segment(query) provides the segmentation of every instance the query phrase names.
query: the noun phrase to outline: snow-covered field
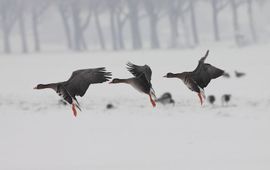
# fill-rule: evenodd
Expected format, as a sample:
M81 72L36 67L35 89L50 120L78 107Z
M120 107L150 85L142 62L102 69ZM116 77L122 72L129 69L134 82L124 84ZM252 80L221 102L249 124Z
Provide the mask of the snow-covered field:
M158 51L147 51L67 53L50 53L23 55L0 56L0 75L1 79L0 90L0 170L87 170L91 169L100 170L191 170L270 170L270 99L269 78L270 68L269 45L262 45L246 48L220 47L210 48L210 54L206 61L231 73L231 78L227 79L222 77L211 82L205 90L206 95L214 94L217 99L216 104L212 106L206 102L201 108L197 95L188 90L180 80L162 78L168 72L180 72L194 69L200 57L204 55L206 48L197 48L192 50ZM53 90L36 91L32 88L39 83L47 83L60 81L68 79L72 71L78 69L104 66L113 73L113 77L125 78L131 76L124 66L129 61L139 64L147 64L151 67L153 72L152 83L158 96L167 91L171 92L176 102L175 107L159 105L153 109L147 96L139 93L127 85L111 85L107 83L91 86L83 98L78 98L83 110L77 118L73 118L70 106L58 105L58 97ZM232 94L232 99L227 106L221 106L221 96L227 93ZM234 70L244 71L247 75L242 78L235 78ZM106 110L107 103L111 103L116 107L110 110Z

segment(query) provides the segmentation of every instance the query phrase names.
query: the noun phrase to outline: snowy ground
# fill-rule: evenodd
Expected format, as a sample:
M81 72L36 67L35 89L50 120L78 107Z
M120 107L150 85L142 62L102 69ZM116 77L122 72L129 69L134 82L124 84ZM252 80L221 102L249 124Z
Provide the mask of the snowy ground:
M68 53L51 53L23 55L0 56L0 75L1 79L0 98L0 170L84 170L88 169L107 170L115 169L120 170L134 169L141 170L270 170L270 94L268 77L270 72L269 45L261 46L238 49L231 47L218 47L211 49L207 62L224 69L231 74L231 79L221 78L215 80L205 89L206 95L213 94L218 98L214 107L206 103L201 107L196 94L189 91L181 81L162 78L168 72L178 72L195 69L199 58L204 55L206 48L200 48L192 50L171 51L109 52ZM148 64L153 70L153 85L158 96L167 91L171 92L176 102L175 107L158 105L156 109L152 108L147 96L139 93L126 85L110 85L106 83L91 86L84 97L78 99L84 109L77 118L73 117L69 106L58 105L58 96L51 90L36 91L32 89L36 84L66 80L74 69L106 66L108 71L112 71L114 77L130 77L130 73L124 68L128 60L137 64ZM232 100L228 106L222 106L220 98L225 93L232 93ZM238 80L233 74L234 70L244 71L248 75ZM107 103L111 103L117 107L111 110L105 108Z

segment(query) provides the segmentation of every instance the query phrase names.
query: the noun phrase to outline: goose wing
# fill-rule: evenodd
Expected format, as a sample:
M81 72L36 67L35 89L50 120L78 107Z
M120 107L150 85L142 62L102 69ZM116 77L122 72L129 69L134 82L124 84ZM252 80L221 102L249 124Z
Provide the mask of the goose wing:
M88 88L90 84L102 83L108 81L110 78L111 80L111 74L110 72L106 72L105 67L101 67L99 68L87 69L83 69L74 71L68 81L65 82L65 87L73 97L77 95L82 97L84 95Z
M197 66L193 72L195 72L199 70L200 70L201 67L204 63L209 53L209 50L207 50L206 55L205 53L204 57L202 57L199 61L199 62Z
M224 70L218 69L220 68L215 67L210 64L207 64L203 63L198 70L197 69L195 73L194 71L192 78L201 88L205 88L210 82L211 80L219 77L224 74Z
M127 65L127 68L129 72L133 74L136 78L142 78L146 79L148 83L150 83L152 74L152 70L151 69L148 65L140 66L133 64L129 62Z

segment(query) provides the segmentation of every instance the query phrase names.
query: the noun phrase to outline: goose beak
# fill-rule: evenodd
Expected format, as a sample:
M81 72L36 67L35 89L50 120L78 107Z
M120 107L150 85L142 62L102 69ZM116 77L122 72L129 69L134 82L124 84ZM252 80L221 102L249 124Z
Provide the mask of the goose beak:
M111 80L109 83L109 84L113 84Z
M35 89L37 89L37 87L32 88Z
M164 75L166 76L164 76L162 77L167 78L167 75Z

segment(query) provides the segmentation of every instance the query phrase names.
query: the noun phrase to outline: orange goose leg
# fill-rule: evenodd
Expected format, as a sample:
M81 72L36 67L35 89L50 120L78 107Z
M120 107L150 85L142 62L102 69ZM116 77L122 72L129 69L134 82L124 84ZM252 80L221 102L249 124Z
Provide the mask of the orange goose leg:
M203 103L203 101L201 93L197 93L200 100L201 106Z
M149 93L149 97L153 107L156 107L156 104L154 100L153 100L151 95Z
M77 114L77 111L74 103L72 103L72 108L73 114L76 118Z

